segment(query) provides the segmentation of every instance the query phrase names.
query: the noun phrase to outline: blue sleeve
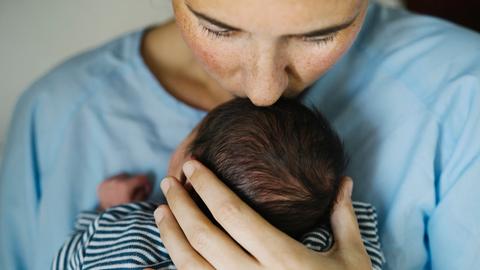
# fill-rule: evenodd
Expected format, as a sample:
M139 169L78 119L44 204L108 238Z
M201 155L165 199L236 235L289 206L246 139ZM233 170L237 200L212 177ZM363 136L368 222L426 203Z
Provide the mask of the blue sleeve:
M82 105L91 92L97 88L95 78L88 71L89 65L100 66L91 62L95 55L89 55L75 57L58 66L32 84L22 95L17 103L10 125L0 170L0 269L48 269L54 254L73 227L75 216L81 209L91 209L79 200L82 190L71 183L80 183L77 179L84 176L78 176L75 181L71 180L76 175L70 176L68 168L63 169L64 177L53 178L48 175L56 171L59 165L56 159L58 146L64 139L66 126L73 121L77 108ZM72 193L64 188L65 186L77 189L78 193ZM87 186L87 181L83 181L81 187ZM75 151L69 151L76 156Z
M449 124L444 132L452 132L456 133L451 142L453 150L448 153L441 153L447 157L438 156L438 160L444 157L447 161L439 174L436 190L437 198L437 205L428 222L427 232L431 258L431 269L477 269L480 265L480 198L479 194L480 188L480 71L474 69L467 74L456 78L449 83L447 87L452 95L446 107L450 109L452 113L447 113L446 123Z
M35 240L35 226L37 218L37 210L39 206L40 190L39 166L37 156L35 122L35 96L26 94L18 101L10 126L4 153L4 157L0 169L0 269L32 269L30 263L34 252L33 248Z
M36 248L46 246L47 243L39 243L41 234L42 209L45 208L45 189L44 191L46 169L51 161L53 145L58 141L62 135L61 128L71 115L68 113L73 104L78 98L73 90L79 88L74 84L68 82L72 80L65 74L67 69L60 69L38 80L22 94L17 103L10 124L0 169L0 269L34 269L38 267L35 262L38 258L43 256L43 249ZM59 198L57 205L62 206L63 201ZM56 239L51 234L45 239ZM51 186L59 185L52 182ZM67 203L64 207L68 207Z

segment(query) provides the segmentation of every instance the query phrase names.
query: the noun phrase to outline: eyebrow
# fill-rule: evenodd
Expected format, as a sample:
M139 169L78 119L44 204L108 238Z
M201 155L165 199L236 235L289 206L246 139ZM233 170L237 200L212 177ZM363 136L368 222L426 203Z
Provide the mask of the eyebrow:
M347 28L351 26L356 20L359 15L359 12L352 19L344 23L327 27L322 29L319 29L299 34L288 34L285 36L296 36L309 37L326 36ZM223 28L229 31L241 31L241 29L227 24L220 21L216 19L210 17L200 12L193 10L190 5L186 4L187 8L197 17L219 27Z

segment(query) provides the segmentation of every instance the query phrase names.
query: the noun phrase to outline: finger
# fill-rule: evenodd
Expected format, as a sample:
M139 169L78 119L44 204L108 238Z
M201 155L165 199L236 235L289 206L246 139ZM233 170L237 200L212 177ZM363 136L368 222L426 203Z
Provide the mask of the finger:
M183 164L186 158L190 160L191 153L188 149L192 142L196 138L197 132L197 127L192 130L192 131L180 144L176 149L172 155L169 164L167 174L175 177L180 180L186 180L181 178L181 169Z
M173 262L178 269L213 269L213 267L197 252L191 246L174 217L166 205L161 205L155 210L154 214L156 223L159 230L162 241L169 252L169 254Z
M279 254L284 254L296 241L286 235L274 227L245 203L222 182L209 170L197 161L193 160L185 163L184 167L184 172L196 192L202 199L217 221L228 233L232 237L258 260L267 264L274 263L278 263Z
M343 179L341 188L331 216L331 223L335 241L336 249L341 250L351 249L358 250L359 245L363 246L363 241L362 241L356 216L352 204L351 197L353 185L353 180L347 177Z
M162 181L161 186L168 203L170 209L192 247L214 267L218 269L234 269L238 267L247 267L251 270L255 261L236 243L227 235L211 222L197 206L181 184L177 180L172 177L168 177Z

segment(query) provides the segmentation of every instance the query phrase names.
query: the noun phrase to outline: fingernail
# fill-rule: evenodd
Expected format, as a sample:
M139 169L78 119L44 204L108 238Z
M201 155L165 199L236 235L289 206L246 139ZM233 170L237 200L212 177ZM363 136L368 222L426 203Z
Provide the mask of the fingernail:
M168 177L162 180L160 186L161 184L161 188L164 194L167 192L170 187L170 181Z
M194 167L192 163L192 162L189 161L187 162L183 165L183 171L186 177L189 178L190 178L193 173L195 168Z
M154 216L156 221L159 222L162 220L164 215L163 216L163 211L159 208L161 207L157 207L155 211L154 212Z
M353 180L349 177L347 177L347 181L349 181L349 183L347 183L346 192L348 195L350 199L352 197L353 187Z

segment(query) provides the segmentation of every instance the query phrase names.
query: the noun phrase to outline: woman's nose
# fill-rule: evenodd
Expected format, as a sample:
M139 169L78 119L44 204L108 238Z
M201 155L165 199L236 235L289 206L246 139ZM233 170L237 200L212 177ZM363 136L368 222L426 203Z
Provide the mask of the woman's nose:
M288 66L288 58L283 54L281 49L274 45L270 45L258 48L251 59L247 60L250 62L244 66L246 85L246 95L252 102L254 104L258 106L269 106L276 102L282 95L287 88L289 83Z

